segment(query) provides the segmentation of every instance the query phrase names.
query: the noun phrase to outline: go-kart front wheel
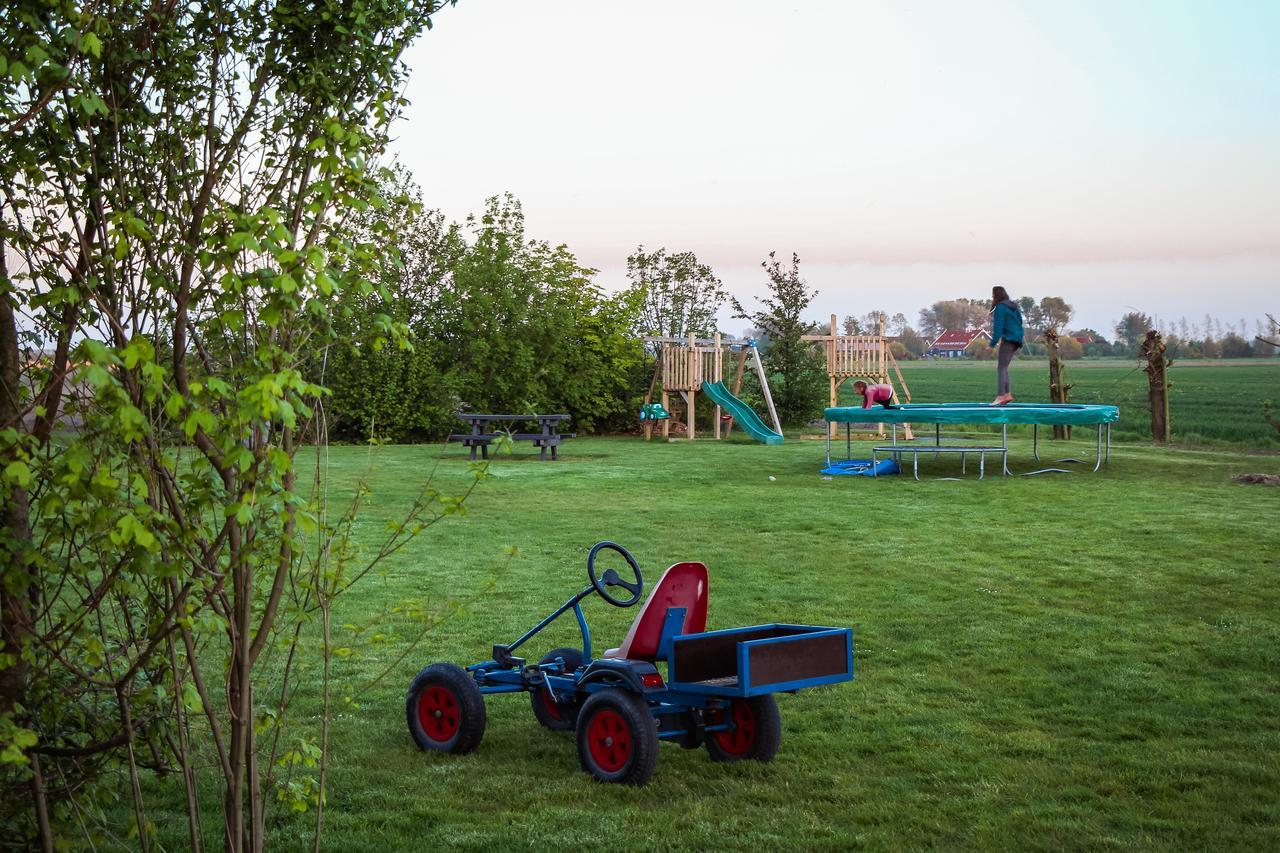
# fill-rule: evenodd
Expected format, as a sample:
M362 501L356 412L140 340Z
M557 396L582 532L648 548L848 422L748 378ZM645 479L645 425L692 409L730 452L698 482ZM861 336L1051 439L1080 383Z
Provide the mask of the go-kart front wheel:
M584 702L577 721L577 747L582 767L598 781L634 785L643 785L652 774L658 755L659 741L656 722L645 701L635 694L620 688L609 688L594 694Z
M409 732L420 749L464 754L474 751L481 741L486 725L485 705L479 688L469 673L454 664L436 663L423 669L412 682L407 695L406 714Z
M705 744L712 760L726 762L752 760L767 762L774 758L780 745L781 733L780 716L775 699L772 694L742 699L733 699L726 708L707 711L705 718L707 725L730 724L729 728L707 733Z
M569 731L575 728L579 707L579 701L575 694L562 691L558 694L553 694L551 690L544 685L530 693L532 709L535 717L541 725L554 731ZM538 662L541 666L559 659L563 660L563 670L565 674L571 675L585 663L582 650L567 647L556 649L548 653Z

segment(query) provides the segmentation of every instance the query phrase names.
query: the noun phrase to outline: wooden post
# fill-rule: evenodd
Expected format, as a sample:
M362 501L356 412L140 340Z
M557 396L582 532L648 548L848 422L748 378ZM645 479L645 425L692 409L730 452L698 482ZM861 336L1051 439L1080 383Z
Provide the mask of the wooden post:
M735 375L733 385L731 391L736 397L740 395L742 381L747 355L747 348L745 345L739 350ZM725 432L726 437L731 431L733 426L734 420L731 415L726 421Z
M781 426L772 398L767 377L759 355L758 349L753 345L751 348L755 363L758 377L768 410L776 432L782 434Z
M689 333L686 352L686 362L688 369L688 389L685 395L687 415L687 438L691 440L696 437L696 393L694 389L698 387L701 374L701 364L697 350L695 337L694 333Z
M827 343L827 369L829 376L829 406L834 407L838 405L838 389L842 382L836 380L836 364L838 357L838 316L833 312L830 317L829 339ZM837 434L837 427L835 423L828 424L830 438L835 438Z
M712 363L714 370L713 381L720 381L721 377L721 334L717 331L714 336L714 350ZM717 404L714 408L714 413L713 436L718 441L721 437L721 407Z
M877 317L878 325L875 369L877 373L877 383L892 385L889 380L887 362L887 353L888 345L884 335L885 327L885 317L883 312L879 312ZM884 440L885 432L882 423L877 423L879 440ZM907 439L911 438L909 425L906 430Z
M655 389L661 370L662 361L659 355L653 376L644 399L644 406L649 406L652 402ZM646 419L644 422L644 435L646 442L652 439L652 420Z
M1057 329L1051 328L1045 331L1044 336L1049 362L1049 378L1050 400L1055 403L1064 404L1068 402L1070 389L1074 386L1065 383L1064 369L1062 365L1060 349L1060 338ZM1053 439L1069 439L1071 435L1071 427L1066 425L1053 425Z
M662 403L663 407L668 413L668 417L662 420L662 435L663 439L669 439L670 427L670 404L669 393L664 384L662 395Z
M1143 370L1148 374L1152 435L1155 442L1168 443L1171 438L1171 429L1168 394L1169 382L1167 378L1167 369L1173 362L1165 356L1166 346L1159 331L1149 330L1140 345L1140 355L1148 361Z

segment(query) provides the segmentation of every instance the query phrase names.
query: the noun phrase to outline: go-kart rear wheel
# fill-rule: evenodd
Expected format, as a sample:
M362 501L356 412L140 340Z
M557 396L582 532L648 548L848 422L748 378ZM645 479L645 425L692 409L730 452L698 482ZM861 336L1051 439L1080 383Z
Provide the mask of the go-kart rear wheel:
M567 731L575 728L580 703L576 695L562 691L556 694L544 686L530 693L532 710L536 719L542 726L555 731ZM578 649L565 647L552 650L539 661L539 665L545 665L559 658L563 660L564 673L571 674L585 663L582 651Z
M727 708L709 710L705 717L707 725L714 725L729 721L731 728L707 733L705 743L710 756L714 761L730 762L750 759L763 762L772 761L780 746L781 732L780 716L775 699L771 694L743 699L732 699Z
M622 688L609 688L594 694L584 702L577 723L577 747L582 767L598 781L641 786L650 778L656 764L659 744L656 722L648 706L642 698Z
M455 664L437 663L423 669L412 682L407 695L406 714L409 732L420 749L462 754L472 752L478 747L486 727L486 712L482 694L471 675Z

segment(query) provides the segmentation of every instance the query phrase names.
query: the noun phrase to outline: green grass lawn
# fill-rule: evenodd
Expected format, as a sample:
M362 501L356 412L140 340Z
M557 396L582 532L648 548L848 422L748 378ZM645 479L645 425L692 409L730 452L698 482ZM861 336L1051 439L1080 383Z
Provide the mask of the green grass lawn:
M1270 400L1280 405L1280 358L1176 362L1170 369L1170 407L1174 441L1192 444L1239 444L1254 447L1280 447L1280 433L1263 418L1263 402ZM1147 378L1136 360L1066 361L1072 402L1119 405L1122 417L1113 432L1119 437L1150 438ZM912 362L901 365L914 402L989 401L995 394L995 363L966 360L958 363ZM1011 380L1016 398L1022 402L1049 401L1047 361L1018 359L1011 367ZM852 391L844 395L853 403Z
M356 652L336 663L337 694L355 697L359 706L339 708L334 720L326 847L336 850L390 850L441 846L504 849L920 848L1275 848L1280 845L1280 488L1233 485L1234 472L1280 469L1277 457L1122 445L1100 474L956 481L820 477L823 444L804 440L769 448L738 439L722 442L645 443L636 439L580 439L569 444L560 463L539 463L525 445L498 461L461 516L433 529L339 602L335 624L370 625L391 639L375 644L345 628L336 639ZM854 627L857 680L780 698L784 744L774 763L728 765L664 744L652 782L640 789L595 784L579 767L572 736L539 729L523 696L492 697L487 732L477 753L462 757L418 752L404 722L404 690L418 669L434 661L472 662L487 658L493 642L510 642L585 583L584 554L600 538L623 542L638 557L650 582L676 560L705 560L711 571L710 629L786 620ZM369 545L412 498L440 448L400 446L377 450L374 494L356 532ZM451 597L470 601L397 664L418 630L401 608L408 600L442 602ZM598 649L619 642L633 614L591 599L586 606ZM152 783L172 794L168 808L150 813L170 849L185 847L179 782ZM367 464L366 450L332 449L331 495L348 491ZM275 811L276 849L302 847L312 823ZM309 659L293 713L312 720L318 706L317 663ZM436 483L461 489L468 469L465 451L449 448ZM528 648L531 658L577 638L571 617ZM1015 466L1024 471L1029 442L1017 439ZM928 475L951 472L950 463L924 462ZM476 594L497 574L494 591Z

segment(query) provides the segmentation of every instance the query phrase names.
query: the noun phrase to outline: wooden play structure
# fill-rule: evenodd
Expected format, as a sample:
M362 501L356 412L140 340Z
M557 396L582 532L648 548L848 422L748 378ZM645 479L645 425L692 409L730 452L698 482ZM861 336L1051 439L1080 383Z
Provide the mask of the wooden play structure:
M837 315L831 314L830 335L803 335L802 340L822 343L825 351L830 393L830 407L839 406L838 395L845 382L851 380L861 380L870 384L887 383L894 388L894 403L911 401L910 393L884 333L884 316L879 317L877 333L862 335L840 335ZM862 437L884 437L883 423L878 423L876 432L866 434ZM910 440L913 436L909 425L904 425L906 437ZM831 422L829 435L834 437L836 425ZM889 374L891 367L899 383L893 382ZM868 423L875 422L869 410Z
M729 339L717 333L711 338L698 338L691 334L685 338L669 337L644 337L645 342L659 345L656 369L644 401L646 407L650 406L659 387L662 408L670 413L671 395L676 394L684 403L688 439L697 438L696 409L697 394L707 385L723 384L725 364L728 356L736 355L736 367L730 392L734 398L740 393L746 361L749 356L753 357L761 388L776 432L780 434L781 430L764 369L754 341ZM716 402L712 423L712 438L719 439L729 434L735 424L732 414L722 420L722 407ZM654 421L646 420L643 425L646 441L652 438ZM670 438L670 419L662 419L661 434L664 439ZM728 399L730 405L740 405L740 400Z

